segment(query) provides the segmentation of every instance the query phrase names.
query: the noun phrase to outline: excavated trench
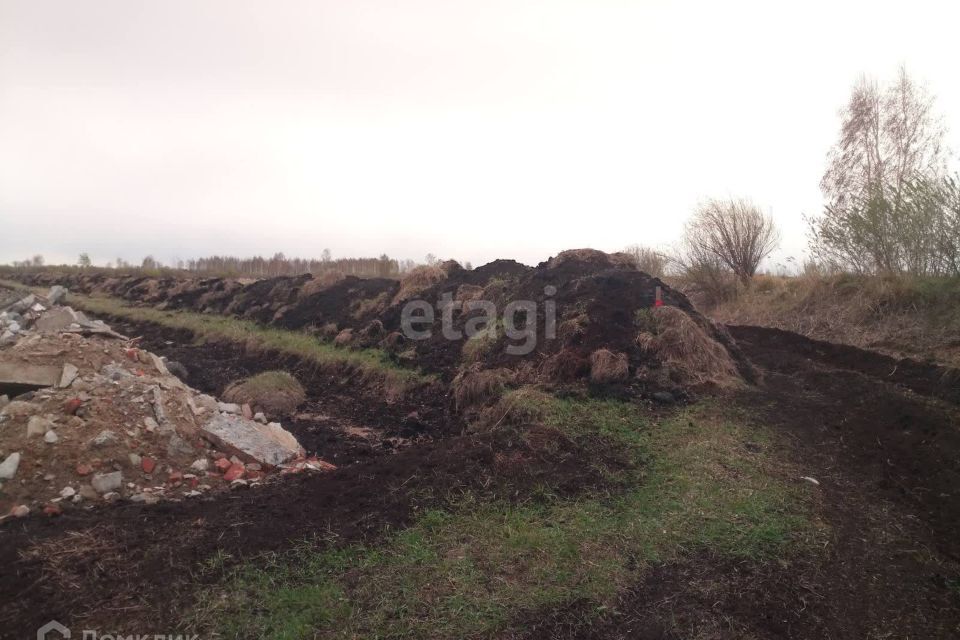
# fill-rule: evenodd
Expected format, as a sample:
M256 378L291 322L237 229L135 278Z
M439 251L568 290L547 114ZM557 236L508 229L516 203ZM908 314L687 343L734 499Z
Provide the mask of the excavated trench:
M0 636L37 628L52 618L74 627L93 617L102 628L115 620L118 628L130 628L130 620L164 621L174 626L195 588L210 578L195 574L193 569L217 553L229 558L228 565L319 537L333 545L373 539L409 524L417 511L428 506L443 506L449 498L469 492L484 500L526 501L546 486L557 496L567 496L602 487L612 488L599 466L581 464L584 459L605 461L610 467L621 464L619 452L586 448L550 430L535 428L529 439L548 445L535 447L510 432L464 435L462 419L453 413L441 385L428 385L388 404L376 387L346 371L335 375L291 354L247 349L243 344L227 342L194 343L191 333L150 323L132 323L116 317L104 317L117 330L140 338L142 347L184 365L188 384L202 391L218 395L231 381L269 370L285 370L296 376L307 392L307 401L284 424L310 453L339 466L333 473L289 475L258 487L191 500L148 505L122 503L91 510L67 510L57 519L37 518L5 522L0 532ZM59 554L69 554L69 564L49 562Z
M186 384L219 398L225 387L233 381L271 370L287 371L296 377L305 389L307 400L294 412L281 418L283 426L294 434L308 453L340 466L391 454L414 443L420 443L438 435L454 435L462 430L462 420L450 411L443 393L436 387L419 389L394 402L386 402L381 391L373 384L361 379L357 372L346 370L335 373L320 369L315 363L288 353L247 349L245 345L231 342L196 342L189 331L166 328L160 325L108 316L110 324L127 335L141 337L140 344L150 351L182 364L187 373Z

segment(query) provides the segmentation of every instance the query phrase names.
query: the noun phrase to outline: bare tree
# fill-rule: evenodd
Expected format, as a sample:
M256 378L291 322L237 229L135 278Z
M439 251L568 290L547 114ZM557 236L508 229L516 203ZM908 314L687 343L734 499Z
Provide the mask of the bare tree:
M700 205L686 225L684 241L687 265L721 265L734 273L746 285L756 272L760 262L779 245L779 235L771 217L766 215L753 203L744 199L715 200L711 199Z
M84 252L79 255L78 261L78 265L82 268L88 268L92 266L92 262L90 258L88 253Z
M810 250L820 262L859 272L889 272L914 271L916 263L925 259L915 253L921 247L931 245L931 240L919 236L932 227L924 224L931 211L916 208L916 185L938 183L946 171L946 154L943 144L945 128L934 112L932 96L910 78L905 69L901 68L896 81L884 89L865 77L855 85L848 104L841 112L842 125L839 139L830 152L821 188L827 201L824 214L810 221Z

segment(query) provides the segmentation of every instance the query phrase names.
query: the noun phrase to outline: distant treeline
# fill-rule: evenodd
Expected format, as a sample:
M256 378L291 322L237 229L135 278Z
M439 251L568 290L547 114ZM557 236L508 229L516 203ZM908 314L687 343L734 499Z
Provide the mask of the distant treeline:
M362 277L397 277L415 266L414 261L391 258L385 254L375 258L332 258L327 255L319 259L287 258L281 252L270 258L257 256L250 258L241 258L230 256L214 256L190 260L177 264L177 267L193 273L246 276L259 278L266 277L295 275L309 273L317 275L333 272ZM143 264L143 268L150 268L149 264Z
M231 256L213 256L187 260L178 260L172 264L164 264L149 255L138 265L119 258L102 266L95 266L87 253L81 254L76 265L51 265L51 268L98 271L109 270L114 272L155 274L184 272L206 276L259 278L307 274L322 275L328 273L337 273L367 278L375 277L398 278L414 269L419 263L413 260L392 258L384 254L375 258L333 258L328 250L324 250L319 258L289 258L280 252L269 258L258 256L247 258ZM45 267L44 257L38 254L26 260L13 262L11 266L17 269ZM432 254L425 256L424 264L435 264L440 261ZM471 269L469 261L464 266Z

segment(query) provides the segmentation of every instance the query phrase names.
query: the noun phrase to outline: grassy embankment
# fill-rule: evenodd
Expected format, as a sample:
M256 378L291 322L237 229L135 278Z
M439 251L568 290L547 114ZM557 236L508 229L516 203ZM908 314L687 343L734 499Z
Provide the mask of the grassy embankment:
M306 333L264 326L254 322L216 314L203 314L186 311L171 311L132 305L118 298L82 295L70 292L68 304L90 314L107 318L113 317L135 322L147 322L173 329L190 331L196 341L228 341L243 344L256 349L292 354L333 370L343 368L356 371L372 379L382 379L392 393L399 393L433 381L433 377L399 365L380 349L344 349ZM30 288L12 281L0 280L0 285L26 292L45 293L45 290Z
M200 593L188 624L202 630L215 629L225 637L320 638L461 638L504 630L521 614L579 601L593 603L592 615L603 616L616 604L616 597L654 564L700 553L759 562L789 562L818 544L825 532L815 516L815 488L797 481L797 471L777 458L778 445L769 430L717 401L707 401L660 419L638 405L614 400L560 399L525 388L504 399L530 418L580 441L602 440L626 453L635 464L625 469L607 469L618 488L559 499L545 486L535 499L519 503L508 501L483 502L470 494L459 496L450 508L423 510L412 527L393 533L376 545L307 541L289 552L269 555L224 572L225 557L212 557L200 570L221 574L215 585Z
M758 276L749 288L740 292L735 300L722 304L709 314L716 320L730 324L744 324L773 327L796 332L813 338L887 352L893 356L932 360L955 367L960 366L960 278L871 277L842 274L831 276L804 276L792 277Z

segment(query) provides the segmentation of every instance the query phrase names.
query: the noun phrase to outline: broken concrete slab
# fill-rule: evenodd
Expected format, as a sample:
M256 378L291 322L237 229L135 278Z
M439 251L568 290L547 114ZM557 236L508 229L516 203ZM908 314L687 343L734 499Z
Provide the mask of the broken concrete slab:
M70 386L77 377L79 373L79 368L70 363L65 363L62 370L60 380L58 384L59 388L65 388Z
M38 318L34 326L35 330L45 333L56 333L70 329L72 325L79 325L85 318L69 307L58 307L50 310Z
M0 465L0 480L8 480L13 479L16 474L20 463L21 455L18 451L9 455Z
M276 466L302 455L303 451L295 437L276 423L263 425L238 415L228 414L216 414L202 427L201 434L223 450L249 462L254 462L271 466Z
M66 288L60 285L53 285L50 289L47 295L47 300L50 305L61 305L65 300L68 292Z
M13 363L7 362L0 362L0 393L15 396L26 392L55 386L60 378L62 370L60 366L53 366L31 365L20 362Z
M30 294L14 302L7 307L7 310L13 312L22 313L28 310L36 301L36 297L34 294Z

